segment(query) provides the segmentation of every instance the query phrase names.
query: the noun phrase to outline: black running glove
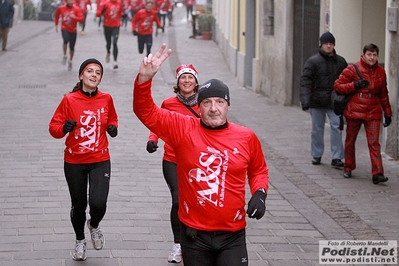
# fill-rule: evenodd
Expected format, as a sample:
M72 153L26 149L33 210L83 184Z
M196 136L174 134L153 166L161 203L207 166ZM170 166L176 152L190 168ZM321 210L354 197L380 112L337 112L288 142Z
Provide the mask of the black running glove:
M118 132L117 127L111 124L111 125L108 126L107 131L109 135L113 138L117 136Z
M391 117L385 116L384 119L385 117L385 122L383 124L384 127L388 127L391 123Z
M156 151L158 147L156 142L152 140L151 140L147 142L147 146L146 148L148 152L148 153L152 153Z
M369 86L369 82L366 80L358 80L354 82L355 89L367 88Z
M260 190L257 190L252 196L249 202L248 201L248 206L247 213L249 218L255 218L258 220L264 216L266 209L265 199L267 194Z
M138 32L136 31L132 31L133 35L136 36L138 35Z
M68 134L67 133L72 131L75 126L76 126L77 122L73 120L66 120L64 124L63 129L64 134Z

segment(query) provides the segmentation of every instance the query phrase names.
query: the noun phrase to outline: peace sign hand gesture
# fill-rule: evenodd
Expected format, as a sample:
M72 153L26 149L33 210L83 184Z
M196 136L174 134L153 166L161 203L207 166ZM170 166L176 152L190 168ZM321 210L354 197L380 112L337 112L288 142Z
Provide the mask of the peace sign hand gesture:
M169 49L165 51L166 47L166 43L163 43L158 51L155 55L150 54L146 57L145 57L141 63L139 71L138 84L141 84L153 78L163 63L170 55L172 51L173 50Z

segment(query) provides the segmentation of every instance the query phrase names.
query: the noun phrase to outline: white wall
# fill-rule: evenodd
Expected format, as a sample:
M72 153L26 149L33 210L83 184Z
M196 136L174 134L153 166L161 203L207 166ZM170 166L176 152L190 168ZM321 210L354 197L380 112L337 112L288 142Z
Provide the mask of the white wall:
M331 14L330 30L336 38L336 51L346 59L348 63L352 63L358 61L362 52L363 46L369 43L373 43L380 47L380 53L379 62L384 63L385 47L385 37L386 5L385 0L330 0L330 16Z

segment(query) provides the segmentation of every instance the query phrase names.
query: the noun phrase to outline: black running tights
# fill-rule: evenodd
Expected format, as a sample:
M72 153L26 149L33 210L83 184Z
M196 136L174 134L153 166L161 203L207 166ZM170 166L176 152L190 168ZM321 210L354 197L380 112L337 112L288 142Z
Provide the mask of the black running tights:
M104 216L106 211L107 199L109 191L110 177L110 160L101 162L86 164L70 164L64 161L64 171L71 199L71 207L70 216L77 240L85 239L84 228L86 220L87 196L87 188L89 187L88 195L89 201L91 225L92 227L97 228Z
M178 185L177 178L176 165L175 163L164 160L162 162L163 174L169 188L172 198L172 205L170 213L170 220L173 234L174 238L174 243L180 243L180 222L178 216Z

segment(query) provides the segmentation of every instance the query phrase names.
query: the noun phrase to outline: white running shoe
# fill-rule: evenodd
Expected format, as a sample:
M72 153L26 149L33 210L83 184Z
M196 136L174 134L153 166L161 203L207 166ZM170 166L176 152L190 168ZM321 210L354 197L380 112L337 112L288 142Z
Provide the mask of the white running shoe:
M86 250L87 250L86 245L86 240L84 239L82 240L76 240L75 248L72 253L71 255L73 260L78 261L83 261L87 259Z
M182 261L182 257L181 246L179 243L175 243L173 246L172 251L168 257L168 262L171 263L180 263Z
M118 66L117 62L114 62L113 69L117 69L118 67Z
M90 220L88 220L87 223L91 237L92 242L93 246L94 249L98 250L102 249L105 243L105 240L101 230L99 226L97 228L93 228L90 224Z
M62 61L62 65L66 65L67 60L67 56L63 56Z

